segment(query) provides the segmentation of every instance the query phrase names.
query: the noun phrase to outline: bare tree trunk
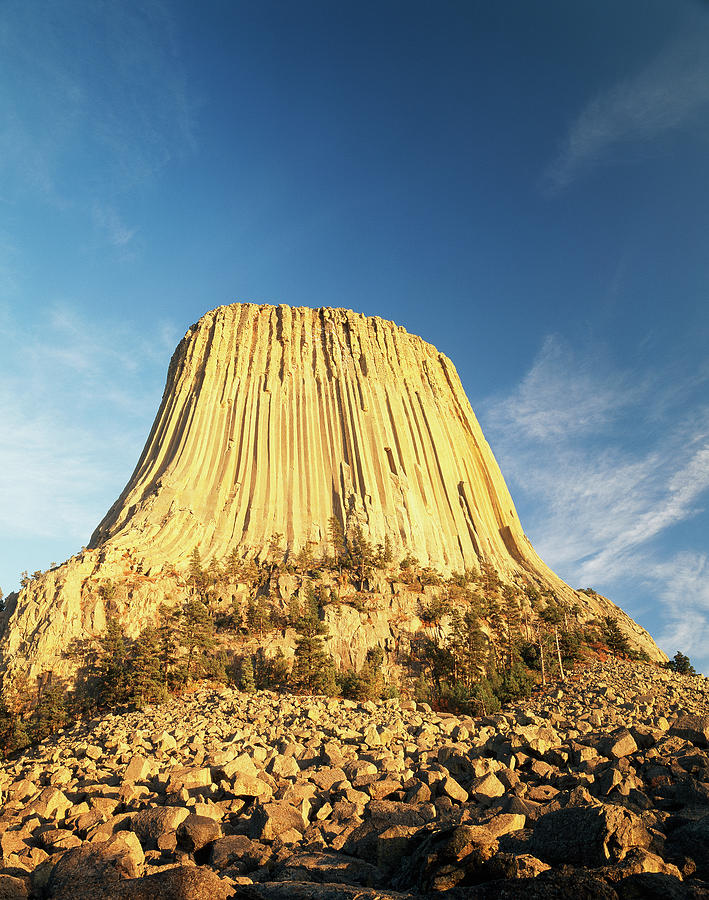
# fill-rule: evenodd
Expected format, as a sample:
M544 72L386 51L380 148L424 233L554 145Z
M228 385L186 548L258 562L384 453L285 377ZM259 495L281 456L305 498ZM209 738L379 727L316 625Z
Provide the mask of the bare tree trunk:
M542 685L546 685L545 661L543 643L542 638L542 634L541 630L537 629L537 634L540 653L541 674L542 678Z
M558 633L558 628L559 627L555 626L555 637L558 660L559 670L561 680L564 680L565 677L560 650L559 640Z

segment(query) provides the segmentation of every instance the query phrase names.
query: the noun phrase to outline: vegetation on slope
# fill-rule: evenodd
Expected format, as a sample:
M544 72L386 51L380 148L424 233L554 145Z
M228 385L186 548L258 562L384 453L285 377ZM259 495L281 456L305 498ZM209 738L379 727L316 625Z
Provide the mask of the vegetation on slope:
M193 551L185 581L189 589L185 601L160 607L158 621L130 640L114 616L120 585L104 581L99 588L107 614L107 627L97 640L78 642L66 651L81 663L75 684L66 686L50 675L39 683L6 685L0 708L0 748L6 753L31 744L72 720L130 704L155 704L204 680L223 681L248 692L260 689L339 695L358 700L374 700L405 694L438 709L477 715L497 711L501 704L528 696L536 687L561 678L580 658L607 653L637 659L615 618L580 624L580 607L569 605L531 582L505 584L491 565L446 577L408 557L395 564L389 545L371 546L359 528L346 535L336 519L330 526L333 554L317 560L307 546L291 559L282 549L282 535L273 535L267 563L241 559L236 551L205 566L197 549ZM403 585L418 599L420 626L401 649L371 647L360 670L340 671L327 650L328 629L324 615L326 607L347 604L364 616L375 607L382 580ZM264 651L269 637L290 630L295 639L294 656ZM284 601L276 589L282 575L294 576L299 588ZM689 659L679 652L669 666L678 672L692 671ZM238 595L228 593L235 584L247 588Z

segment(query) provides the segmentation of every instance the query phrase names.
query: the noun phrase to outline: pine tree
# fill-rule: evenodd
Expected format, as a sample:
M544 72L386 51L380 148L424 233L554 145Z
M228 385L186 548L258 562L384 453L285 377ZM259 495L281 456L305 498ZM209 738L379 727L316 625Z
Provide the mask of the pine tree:
M374 564L377 569L385 569L393 563L393 552L391 540L387 532L383 544L379 543L374 556Z
M269 630L272 624L272 612L271 608L263 596L258 595L250 598L246 612L246 623L249 631L253 632L260 636Z
M488 641L487 637L480 627L480 622L474 611L469 609L463 614L456 608L452 612L451 633L449 640L449 647L455 663L455 680L459 681L469 689L481 678L487 668L488 646Z
M342 686L342 695L352 699L361 701L381 699L385 686L382 666L384 659L384 650L378 645L368 650L365 663L358 673L351 672L344 676Z
M53 679L50 673L48 682L40 692L37 704L33 710L30 724L29 735L32 742L38 742L53 734L68 723L69 715L66 691L62 685Z
M29 732L27 711L30 707L33 699L28 685L26 676L20 676L5 684L0 701L0 749L5 756L14 751L28 746L31 742Z
M226 576L230 579L234 581L238 580L242 573L242 562L236 547L235 546L225 559L223 570Z
M310 585L306 593L305 610L295 626L297 632L295 656L292 678L295 687L304 690L322 693L334 692L334 668L331 659L324 648L323 639L328 633L327 625L320 619L317 596Z
M374 555L371 544L366 538L360 525L355 525L347 538L347 561L356 574L359 584L359 590L362 590L365 579L370 575L374 565Z
M206 578L204 579L208 582L209 586L214 588L218 586L224 577L224 571L218 559L215 557L210 562L205 574Z
M0 703L0 749L2 756L6 757L16 750L26 747L30 742L30 738L27 728L27 724L20 711L2 699Z
M297 595L294 593L288 597L287 620L287 624L291 626L295 626L301 616L302 612L300 604Z
M281 648L278 649L274 657L265 657L260 650L255 659L255 682L257 688L272 689L278 690L288 686L290 675L290 666Z
M246 693L254 693L256 690L253 664L251 656L247 655L243 659L241 663L241 667L238 684L240 690Z
M497 667L500 655L499 649L504 630L504 621L501 598L502 583L494 566L487 562L481 562L481 568L480 581L482 597L482 611L491 629L490 640L494 666Z
M159 608L158 641L158 650L161 678L164 692L167 692L171 670L174 665L176 655L179 644L178 639L179 621L181 612L179 608L171 607L161 604Z
M158 702L165 699L167 693L166 682L161 655L163 636L160 629L151 626L145 629L136 640L132 649L129 679L129 692L133 699L140 705L145 702Z
M312 542L307 542L300 550L294 559L294 564L297 571L305 574L312 570L315 566L315 562Z
M609 649L612 653L621 654L627 653L629 649L628 641L624 633L621 629L615 617L611 615L604 617L603 632L604 639Z
M347 550L343 525L337 517L333 515L329 521L329 536L330 542L333 548L333 553L335 561L335 565L341 570L346 558Z
M112 708L127 701L129 695L128 680L128 654L129 644L122 629L113 616L108 616L106 624L106 629L98 639L99 647L97 663L99 702L103 705Z
M273 533L269 541L268 548L268 560L270 563L271 572L275 572L283 565L285 554L285 550L283 546L284 536L282 533Z
M187 656L185 678L188 684L192 675L192 668L195 652L200 651L204 652L212 649L215 643L213 618L206 604L201 599L191 599L186 602L182 608L180 618L179 642L181 647L187 650Z
M696 675L696 671L694 667L691 663L689 657L678 650L672 659L667 664L667 668L679 674L690 675Z
M562 659L559 638L559 627L564 618L564 611L553 592L547 592L547 605L541 612L541 618L553 631L553 635L554 647L556 651L559 673L559 677L563 680L565 676Z
M502 588L501 612L505 627L506 637L506 650L505 669L511 670L520 640L520 625L521 621L520 598L519 592L514 586L507 584Z
M189 579L196 591L201 591L204 586L204 573L200 551L197 546L195 546L190 557L189 568Z

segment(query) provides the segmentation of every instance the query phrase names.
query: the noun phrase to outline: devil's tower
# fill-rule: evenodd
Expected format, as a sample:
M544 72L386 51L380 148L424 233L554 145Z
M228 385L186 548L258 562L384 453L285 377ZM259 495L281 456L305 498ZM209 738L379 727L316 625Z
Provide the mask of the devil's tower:
M357 523L374 544L389 539L396 552L414 554L420 561L445 571L473 566L486 559L505 571L519 567L548 574L522 533L508 490L462 388L453 364L431 345L390 322L340 309L315 309L237 304L212 310L188 331L171 361L163 402L141 458L128 486L92 536L92 548L110 541L157 561L184 561L196 544L205 557L225 555L234 546L261 556L274 533L282 534L289 550L328 544L328 522L334 514L346 529Z
M234 550L241 556L266 560L273 535L279 535L289 555L309 546L316 553L330 550L330 522L334 516L346 534L358 527L373 545L389 543L396 559L409 555L445 574L490 563L504 580L527 579L594 615L619 614L635 644L656 657L663 657L647 634L608 602L575 593L541 562L523 532L502 475L477 422L452 363L434 347L390 322L339 309L236 304L210 311L188 331L172 358L162 402L143 453L127 486L94 533L87 551L34 580L7 600L0 641L0 672L36 677L48 670L69 674L74 666L64 653L73 639L90 637L102 631L109 611L133 631L151 622L162 599L180 600L181 578L192 550L198 546L203 560L222 559ZM124 586L108 601L105 586Z

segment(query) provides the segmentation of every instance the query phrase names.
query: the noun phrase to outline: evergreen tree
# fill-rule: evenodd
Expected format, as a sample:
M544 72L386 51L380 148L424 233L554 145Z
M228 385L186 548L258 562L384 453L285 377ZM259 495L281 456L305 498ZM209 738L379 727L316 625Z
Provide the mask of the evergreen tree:
M450 610L450 603L445 599L437 596L432 598L427 604L422 605L419 613L419 617L424 624L429 625L435 625L439 624L441 620Z
M247 655L241 662L241 668L238 685L240 690L247 693L254 693L256 689L253 664L251 656Z
M117 591L116 585L109 578L100 585L98 590L100 595L106 604L110 604L115 598Z
M467 689L471 689L485 673L488 662L488 639L480 626L480 622L474 611L468 608L462 615L457 607L452 613L451 628L451 634L449 640L449 646L454 662L454 679L464 685Z
M201 555L197 546L195 546L190 557L189 566L189 580L197 592L202 590L204 586L204 578L205 574L203 569Z
M534 680L524 666L518 656L512 662L511 666L498 678L494 688L496 694L503 703L509 702L529 696L534 686Z
M333 550L335 565L341 570L346 558L347 550L343 525L337 517L333 515L329 521L329 537Z
M250 598L247 608L246 615L246 624L250 632L253 632L260 636L269 631L272 625L272 609L264 597L260 595Z
M424 668L430 687L431 700L440 700L446 691L446 687L456 682L456 663L454 655L449 647L441 647L433 640L427 636L422 636L413 643L412 648L414 657Z
M207 605L199 598L188 600L182 608L180 618L179 643L187 652L185 679L188 684L193 673L193 664L195 652L199 651L204 652L212 648L215 643L213 618Z
M310 585L307 591L304 612L296 624L297 637L296 641L295 660L292 675L293 684L297 688L318 693L334 693L336 689L334 678L334 667L331 659L324 648L323 639L328 633L327 627L321 618L316 594Z
M24 703L27 699L23 691L19 690L14 684L8 688L0 701L0 750L4 757L18 749L24 748L30 744L30 737L27 720L24 714Z
M29 736L32 742L38 742L53 734L69 722L69 712L66 692L62 685L53 679L50 672L49 681L40 692L37 704L32 713L29 731Z
M113 616L108 616L106 624L106 629L98 640L99 646L97 662L98 698L101 705L111 708L127 701L129 694L129 685L128 654L129 644L122 629Z
M490 627L491 633L489 637L494 666L497 667L500 656L500 645L504 638L504 621L501 597L502 583L493 565L487 562L481 562L480 584L482 599L482 611Z
M347 538L347 560L349 565L354 571L359 583L359 590L362 590L365 579L371 574L375 559L371 544L366 538L360 525L355 525Z
M157 630L157 637L160 674L164 691L167 692L171 670L174 666L177 650L179 645L178 638L179 623L181 612L179 608L171 607L161 604L159 608L159 622Z
M672 659L667 664L667 668L679 674L690 675L696 675L696 671L694 667L691 663L689 657L678 650Z
M384 660L384 651L379 645L367 651L366 661L359 673L347 673L342 680L342 695L351 699L362 701L380 699L383 695L385 687L382 665Z
M629 650L629 645L625 635L614 616L610 615L604 617L603 628L603 636L606 644L611 652L617 654L626 654Z
M519 591L514 586L507 584L502 587L501 604L501 612L506 634L506 649L504 667L507 671L511 669L520 643L520 630L521 620L520 597Z
M500 701L493 689L493 686L488 678L483 678L474 685L471 691L471 696L470 700L471 712L478 715L489 715L500 710Z
M393 563L393 554L392 543L388 533L385 536L383 544L379 543L377 546L376 552L374 555L374 564L377 569L386 569Z
M559 677L563 680L565 676L562 659L561 650L559 639L559 627L564 618L564 611L562 606L558 602L557 598L552 592L548 592L547 597L547 604L541 612L541 618L550 627L553 638L553 645L556 652L559 673Z
M300 550L294 558L294 564L297 571L305 574L311 571L315 565L312 542L307 542Z
M161 656L163 637L160 629L151 626L145 629L139 636L133 646L131 656L131 665L129 675L129 694L140 706L145 702L158 702L165 699L167 693L166 680L163 668L163 661Z
M215 557L210 562L205 574L205 579L209 586L213 588L217 587L223 579L225 574L220 562Z
M273 658L257 657L256 685L260 688L280 690L288 685L290 673L290 667L280 647Z
M288 599L287 620L287 624L291 626L295 626L301 616L302 612L299 600L295 593L292 593Z
M285 555L285 550L283 546L284 535L281 533L273 533L269 541L268 548L268 560L271 565L271 572L277 571L283 564Z

